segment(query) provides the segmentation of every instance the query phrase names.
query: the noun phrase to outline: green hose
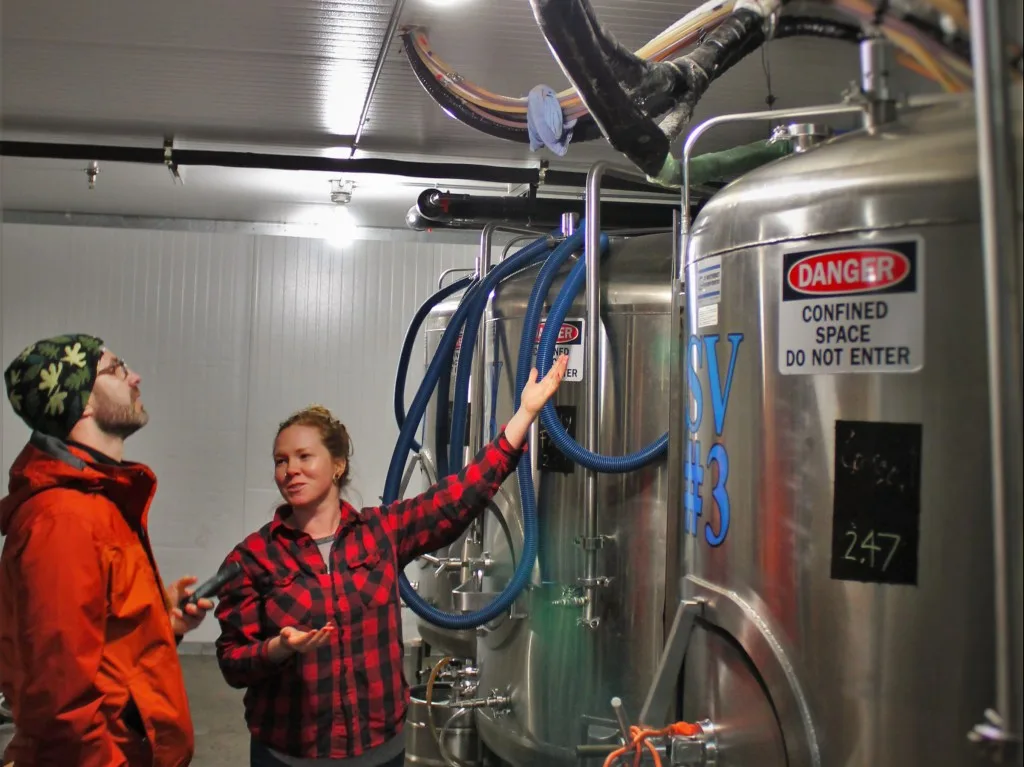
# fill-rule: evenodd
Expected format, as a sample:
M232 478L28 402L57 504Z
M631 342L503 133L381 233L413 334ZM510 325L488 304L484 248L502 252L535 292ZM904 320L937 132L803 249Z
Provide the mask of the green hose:
M790 142L783 140L772 142L762 140L748 144L717 152L707 153L690 159L690 183L691 187L721 180L729 180L789 154L793 151ZM661 186L679 189L682 185L682 171L680 163L672 154L668 154L662 168L657 177L648 177L648 180Z

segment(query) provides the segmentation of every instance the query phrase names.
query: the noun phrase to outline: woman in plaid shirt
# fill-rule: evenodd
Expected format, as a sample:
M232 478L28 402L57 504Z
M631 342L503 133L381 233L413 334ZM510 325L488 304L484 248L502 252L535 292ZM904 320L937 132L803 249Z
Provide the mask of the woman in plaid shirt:
M295 414L281 425L274 443L275 481L286 503L278 509L273 520L235 547L224 563L242 562L243 572L220 599L216 612L222 632L217 642L218 663L229 686L245 689L245 717L251 733L251 767L318 767L323 764L350 767L400 767L404 762L403 728L409 688L403 674L399 574L416 557L453 543L485 508L525 451L527 431L564 376L567 360L563 355L541 381L534 369L521 397L521 406L501 433L460 474L446 477L419 496L386 506L357 510L339 497L348 477L350 445L346 430L325 408L313 407Z

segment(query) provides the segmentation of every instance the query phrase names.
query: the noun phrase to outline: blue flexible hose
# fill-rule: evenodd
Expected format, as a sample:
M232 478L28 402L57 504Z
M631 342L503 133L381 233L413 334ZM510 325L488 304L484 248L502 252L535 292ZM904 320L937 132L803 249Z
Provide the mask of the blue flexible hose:
M468 276L455 281L429 297L418 309L411 321L404 340L398 364L394 394L394 410L398 428L401 429L406 419L406 413L404 400L408 370L412 352L421 327L426 318L432 309L453 294L469 286L474 281L474 277ZM414 440L411 448L416 452L421 451L421 445Z
M464 327L458 364L456 368L455 385L453 396L452 424L449 439L448 472L459 472L464 466L469 400L469 388L472 364L481 317L486 308L489 296L484 292L473 296L473 303ZM475 407L480 407L480 403L475 403Z
M465 304L470 312L459 315L462 319L458 330L456 330L449 362L441 369L435 389L437 396L435 406L434 431L435 460L438 477L448 476L453 470L449 461L449 445L452 440L451 428L454 422L453 414L450 410L450 397L458 395L452 391L452 359L455 353L456 345L465 346L459 342L460 333L465 334L465 322L473 316L472 312L480 284L478 278L471 287L462 295L458 309ZM449 320L449 327L454 320L454 315ZM461 461L456 461L456 465L461 465Z
M418 616L442 628L453 630L461 630L475 628L503 614L512 604L529 581L536 558L538 526L535 513L529 518L524 509L524 525L525 531L523 551L512 578L500 595L487 607L479 611L462 615L453 615L437 609L422 599L412 587L404 573L399 575L399 586L402 599ZM389 469L382 498L385 505L396 501L407 454L412 443L416 425L422 416L444 367L450 368L455 341L475 302L466 296L451 319L419 389L410 406L408 416L401 429ZM500 264L472 289L486 296L498 283L518 270L535 262L544 256L549 247L547 238L542 238Z
M656 461L666 454L668 446L668 433L663 434L659 439L637 451L623 456L606 456L589 451L578 444L566 431L558 417L552 403L547 402L541 412L541 421L549 437L564 455L581 466L602 473L624 473L637 470ZM574 266L562 287L548 314L537 352L537 364L539 375L543 376L552 366L555 343L559 331L567 313L585 282L586 259L580 259ZM598 371L586 371L590 375L596 375Z
M449 473L461 470L464 465L466 428L468 420L469 388L477 337L482 319L493 288L488 290L475 290L469 300L474 301L466 320L457 370L453 401L452 425L449 442ZM512 263L512 259L508 259L492 269L490 273L499 272L493 286L525 267L519 263ZM560 246L546 259L545 264L562 252L562 261L571 253ZM520 253L524 252L531 246L527 246ZM477 408L483 405L479 402Z

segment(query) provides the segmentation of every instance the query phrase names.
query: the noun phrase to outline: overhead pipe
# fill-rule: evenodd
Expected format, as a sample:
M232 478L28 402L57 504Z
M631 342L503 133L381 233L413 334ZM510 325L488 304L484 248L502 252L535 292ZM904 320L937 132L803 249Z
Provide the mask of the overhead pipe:
M1009 4L982 0L971 0L969 5L976 113L986 307L992 484L992 517L994 556L996 701L971 734L972 739L996 746L997 750L1014 749L1013 764L1023 764L1024 702L1021 661L1022 629L1022 467L1022 420L1021 315L1022 307L1021 246L1017 208L1020 179L1014 179L1016 164L1008 98L1010 93L1004 58L1002 8Z
M584 189L587 175L577 172L551 170L546 167L520 167L489 164L451 163L398 160L379 158L344 159L319 156L243 152L220 150L200 150L45 142L9 141L0 141L0 156L45 159L131 163L159 165L227 167L262 170L303 171L375 175L389 175L409 178L448 179L520 185L544 185ZM621 182L613 188L634 191L651 191L651 185Z
M714 79L739 60L742 54L754 49L765 39L764 18L779 6L778 0L768 1L749 7L738 8L710 32L693 51L671 62L650 62L636 56L619 43L600 24L588 0L530 0L536 20L555 57L612 146L625 155L651 179L673 174L674 160L670 151L670 141L689 121L697 102ZM658 122L664 123L669 129L664 131Z
M634 163L647 177L664 185L679 185L680 167L670 151L670 142L681 134L690 121L697 104L712 82L764 43L769 32L777 38L806 35L859 43L864 37L859 27L805 16L773 19L782 4L780 0L763 0L739 4L733 12L706 35L692 51L672 61L656 62L639 58L619 43L599 22L589 0L530 0L536 20L551 50L610 144Z
M418 32L410 28L402 33L403 48L414 75L429 96L449 116L468 126L495 138L529 145L530 141L525 115L521 119L513 120L487 109L469 103L449 91L442 83L438 81L416 53L412 37ZM575 124L570 143L579 143L602 138L601 131L590 115L583 115Z
M409 213L406 220L410 228L423 230L441 224L456 228L479 228L493 222L536 227L546 230L560 226L563 214L570 213L580 216L584 213L584 201L546 198L532 198L517 196L487 196L445 192L438 189L428 189L420 194L416 205ZM635 203L605 203L604 214L606 228L634 227L647 228L667 228L671 226L673 213L679 204Z

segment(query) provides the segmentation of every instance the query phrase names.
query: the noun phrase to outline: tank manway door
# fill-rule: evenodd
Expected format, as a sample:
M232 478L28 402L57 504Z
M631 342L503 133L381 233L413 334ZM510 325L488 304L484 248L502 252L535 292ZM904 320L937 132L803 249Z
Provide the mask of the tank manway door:
M684 589L698 594L679 603L659 661L657 672L640 713L641 727L658 731L680 714L683 721L700 724L706 734L703 758L696 761L672 762L684 764L709 764L708 755L713 754L715 767L809 767L818 763L799 747L787 749L782 722L803 708L799 689L786 689L786 663L773 662L772 644L765 635L754 637L756 653L768 669L769 679L762 677L753 659L729 631L744 619L745 608L729 594L691 577L686 578ZM769 686L781 682L788 695L775 702L768 692ZM677 700L677 684L681 677L684 684Z

